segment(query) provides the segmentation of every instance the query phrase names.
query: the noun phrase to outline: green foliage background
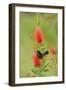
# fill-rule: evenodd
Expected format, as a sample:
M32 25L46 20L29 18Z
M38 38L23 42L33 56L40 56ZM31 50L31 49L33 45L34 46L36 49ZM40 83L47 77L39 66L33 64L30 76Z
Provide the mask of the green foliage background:
M58 18L58 15L56 14L50 13L52 14L48 13L36 13L24 12L20 12L20 21L19 26L20 24L20 30L19 28L20 32L20 77L31 77L35 76L32 72L32 68L34 68L33 64L33 60L32 57L34 49L33 50L33 45L35 45L35 40L34 35L35 29L38 25L40 27L45 37L45 43L46 43L44 47L47 49L51 48L53 47L58 48L58 20L57 22ZM53 64L51 59L50 56L49 54L46 58L44 58L46 62L47 62L49 63L51 67L48 67L49 69L50 70L42 74L42 76L53 76L57 75L58 70L57 55L56 56L54 62L56 62L56 64ZM31 40L31 36L32 34L33 38Z

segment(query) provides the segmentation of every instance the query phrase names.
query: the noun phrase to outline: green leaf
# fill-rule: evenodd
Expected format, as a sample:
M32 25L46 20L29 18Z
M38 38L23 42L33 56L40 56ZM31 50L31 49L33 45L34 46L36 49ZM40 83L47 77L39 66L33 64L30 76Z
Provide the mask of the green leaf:
M39 74L44 71L44 70L47 66L48 64L45 65L44 64L40 70L39 69Z
M37 74L38 71L34 69L32 69L32 72L36 74Z
M48 65L48 63L44 65L43 68L44 70Z

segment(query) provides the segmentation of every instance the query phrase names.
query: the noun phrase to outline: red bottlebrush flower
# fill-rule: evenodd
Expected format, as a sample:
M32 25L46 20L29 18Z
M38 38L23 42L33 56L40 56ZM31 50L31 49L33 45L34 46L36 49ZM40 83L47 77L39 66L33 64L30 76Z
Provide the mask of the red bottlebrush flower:
M43 33L42 32L40 28L41 27L36 27L35 32L35 38L37 43L43 43L44 41Z
M51 55L52 54L56 54L57 53L57 49L55 48L50 48Z
M42 60L37 56L37 52L35 51L33 55L33 62L35 67L40 67L42 64Z

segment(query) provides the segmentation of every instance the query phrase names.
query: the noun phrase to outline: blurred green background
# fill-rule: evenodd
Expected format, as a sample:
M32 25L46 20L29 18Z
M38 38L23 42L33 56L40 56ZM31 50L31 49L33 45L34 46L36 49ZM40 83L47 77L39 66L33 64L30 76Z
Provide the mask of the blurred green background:
M38 13L24 12L20 12L20 24L19 22L20 28L20 77L31 77L33 76L32 69L33 67L34 69L32 56L33 54L33 50L34 52L33 46L35 42L34 34L35 30L35 29L38 25L41 29L45 37L46 47L48 49L53 47L57 48L58 44L58 23L57 19L58 21L58 16L57 14L49 13ZM53 66L54 67L49 69L51 70L47 72L43 75L46 76L52 76L57 75L58 68L56 67L58 67L57 64L58 66L57 61L57 55L55 59L56 63L56 64L57 65ZM50 59L48 54L48 58L47 56L46 60L47 58ZM51 62L51 60L48 61ZM33 37L30 36L32 35ZM52 64L50 65L52 66Z

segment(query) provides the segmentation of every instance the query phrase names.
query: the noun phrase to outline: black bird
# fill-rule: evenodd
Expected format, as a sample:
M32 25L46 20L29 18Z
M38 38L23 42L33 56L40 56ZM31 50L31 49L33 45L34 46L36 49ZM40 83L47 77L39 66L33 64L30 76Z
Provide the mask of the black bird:
M42 52L38 50L37 52L37 56L41 59L50 52L47 51L43 52Z

